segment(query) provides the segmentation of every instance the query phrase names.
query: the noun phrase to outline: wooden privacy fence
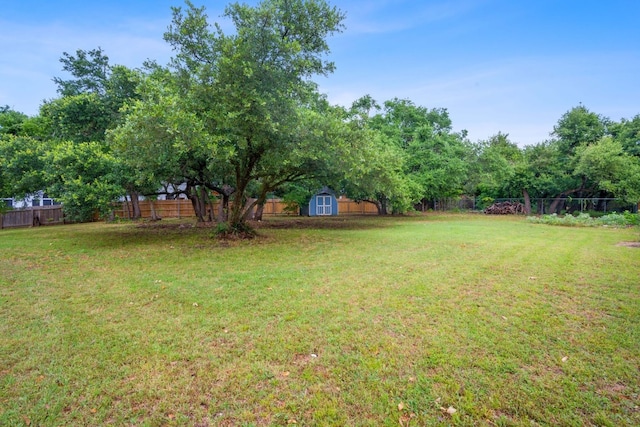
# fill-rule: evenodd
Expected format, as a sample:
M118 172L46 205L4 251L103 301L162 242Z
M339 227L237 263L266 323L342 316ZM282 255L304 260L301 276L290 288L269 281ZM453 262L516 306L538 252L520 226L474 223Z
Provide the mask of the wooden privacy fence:
M152 201L146 200L139 203L142 218L151 218L153 210L160 218L187 218L196 217L191 201L186 199L180 199L178 200L160 200ZM377 214L377 208L373 203L359 202L361 203L345 198L338 199L339 215L352 215ZM280 199L268 199L264 207L263 215L299 215L299 209L292 211L287 209L288 204ZM113 211L113 218L123 218L127 219L131 218L130 204L123 203L118 205ZM216 200L213 204L214 213L218 212L220 202Z
M0 215L0 228L23 227L61 224L65 223L62 206L57 204L52 206L46 206L12 210ZM157 216L164 218L187 218L196 217L191 202L185 199L174 200L140 201L141 218L152 218L152 203ZM364 202L357 202L341 197L338 201L339 215L374 215L378 213L375 204ZM287 210L287 203L279 199L270 199L265 203L263 215L299 215L299 209ZM130 209L130 204L121 203L117 205L113 211L113 218L131 218ZM213 211L217 212L220 202L215 202Z
M16 210L12 210L0 215L0 229L4 228L49 225L61 224L65 223L63 213L62 206L58 205L51 206L46 206L29 208Z
M338 209L339 215L363 215L368 214L377 215L378 211L377 207L373 203L365 202L356 202L350 199L344 198L339 198L338 201Z

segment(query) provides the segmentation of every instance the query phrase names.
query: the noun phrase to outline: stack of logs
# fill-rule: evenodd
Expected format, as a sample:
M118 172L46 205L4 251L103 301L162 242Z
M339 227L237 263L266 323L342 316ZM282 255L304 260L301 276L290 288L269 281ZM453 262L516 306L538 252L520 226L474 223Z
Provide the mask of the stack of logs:
M522 203L516 202L504 201L506 202L498 202L493 204L485 209L484 212L486 214L496 214L500 215L517 214L525 214L525 207Z

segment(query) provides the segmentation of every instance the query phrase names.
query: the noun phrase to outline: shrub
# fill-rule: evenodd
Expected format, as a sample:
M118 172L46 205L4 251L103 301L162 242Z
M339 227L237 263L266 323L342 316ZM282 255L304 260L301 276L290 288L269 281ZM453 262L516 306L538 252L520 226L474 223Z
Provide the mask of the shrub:
M241 223L233 226L226 222L222 222L217 224L213 231L215 236L216 237L224 239L249 239L254 238L257 234L255 230L246 223Z
M576 216L571 215L561 216L554 214L537 217L528 217L527 220L533 223L539 223L551 225L574 226L590 227L599 226L619 227L634 226L640 225L640 215L625 211L622 215L614 212L595 218L588 213L581 213Z

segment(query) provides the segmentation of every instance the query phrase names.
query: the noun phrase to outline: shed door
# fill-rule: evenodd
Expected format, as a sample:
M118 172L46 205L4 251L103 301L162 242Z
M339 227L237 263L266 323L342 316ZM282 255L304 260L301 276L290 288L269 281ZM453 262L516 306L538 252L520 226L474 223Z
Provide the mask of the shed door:
M316 199L316 215L331 215L331 196L319 195Z

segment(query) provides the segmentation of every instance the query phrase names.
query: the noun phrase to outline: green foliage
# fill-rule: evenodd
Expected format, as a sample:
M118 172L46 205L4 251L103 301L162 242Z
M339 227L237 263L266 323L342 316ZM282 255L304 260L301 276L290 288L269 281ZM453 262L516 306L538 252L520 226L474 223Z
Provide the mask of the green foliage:
M257 236L257 231L244 221L237 224L232 224L228 222L221 222L217 223L214 229L213 233L215 237L223 239L251 239Z
M552 225L583 227L595 227L599 226L620 227L635 226L640 225L640 214L636 214L626 211L623 214L615 213L606 214L598 217L593 217L588 213L581 213L576 216L570 215L559 216L558 214L544 215L537 217L531 216L527 218L528 222Z
M0 215L1 215L7 212L12 209L2 200L0 200Z
M407 212L415 204L425 199L456 196L461 194L468 170L466 141L463 134L452 133L451 121L445 109L428 109L414 104L408 100L393 99L385 102L382 110L369 95L354 102L350 111L350 123L368 142L359 153L362 159L346 178L344 186L345 192L354 200L366 200L376 203L380 212L385 213L388 205L396 212Z
M0 138L0 196L23 198L46 188L48 182L45 170L46 163L44 157L50 148L48 143L26 136L6 135Z
M561 152L565 155L571 156L579 146L584 146L594 143L602 138L606 133L609 120L589 110L584 105L580 105L571 109L562 116L554 127L553 135L557 137L560 145Z
M286 204L285 212L293 213L297 212L300 207L307 205L313 193L310 189L299 185L294 184L290 184L284 189L284 194L282 195L282 199Z
M109 152L108 147L101 143L93 142L74 143L67 141L54 146L46 156L46 171L49 182L47 190L50 195L63 204L65 215L75 221L90 221L96 215L107 216L110 211L110 205L124 193L115 174L117 167L117 161Z
M104 141L106 131L112 123L112 112L98 94L92 93L83 93L77 95L67 96L49 101L42 105L40 113L45 120L49 132L50 138L58 140L70 140L75 142Z
M581 146L577 151L577 162L575 167L574 174L587 177L597 188L605 191L629 203L640 203L640 158L624 152L622 144L610 137L605 137L589 146Z
M100 47L89 51L78 49L75 57L65 51L60 61L63 65L63 70L68 72L75 78L67 81L55 76L53 80L58 86L58 92L64 97L88 93L92 93L103 96L106 92L106 87L110 68L109 63L109 58L104 53Z
M164 183L180 184L184 182L200 185L213 181L226 159L225 153L218 149L217 139L208 133L201 119L194 113L190 111L178 94L172 92L170 87L149 78L143 84L145 94L143 99L135 101L126 109L126 120L119 126L108 133L108 139L114 150L114 154L128 166L134 175L132 178L137 186L154 191Z
M29 119L27 115L11 109L7 104L6 106L0 107L0 138L4 135L13 135L15 136L23 134L23 123Z
M327 148L327 138L322 136L324 129L310 128L306 135L300 123L307 119L305 108L317 98L315 85L309 80L313 75L330 73L335 66L324 58L328 52L327 37L342 29L343 13L323 1L291 1L267 0L254 7L237 3L228 6L224 15L234 23L235 33L226 36L218 25L212 32L203 8L197 8L187 1L185 10L173 7L173 20L165 37L177 53L168 72L161 73L183 102L182 111L215 140L217 150L206 156L202 166L213 173L218 186L227 185L234 187L234 200L228 221L234 226L244 220L243 212L244 202L255 182L259 182L261 197L283 184L320 169L319 165L325 164L309 142L322 142ZM213 180L201 177L203 185L213 186Z
M623 146L625 153L638 157L640 157L640 114L631 119L631 120L623 118L619 123L612 123L610 126L610 130L613 138Z
M640 225L640 213L635 213L635 214L629 211L625 211L624 210L623 215L625 218L626 223L629 225L636 226Z

